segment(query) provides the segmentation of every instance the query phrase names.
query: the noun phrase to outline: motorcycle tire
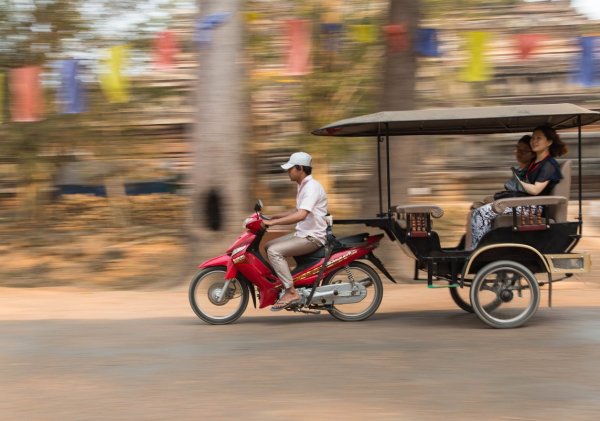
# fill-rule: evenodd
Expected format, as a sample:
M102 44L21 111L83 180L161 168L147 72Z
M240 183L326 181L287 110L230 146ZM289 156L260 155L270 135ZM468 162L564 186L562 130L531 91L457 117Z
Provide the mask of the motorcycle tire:
M247 307L250 293L248 287L245 282L235 279L231 281L227 290L225 299L219 301L225 281L226 266L218 266L203 269L197 273L191 281L188 293L190 304L195 314L201 319L209 324L220 325L232 323L238 319L243 314Z
M338 305L334 304L327 310L332 316L339 320L346 321L360 321L365 320L374 314L377 310L381 303L383 295L383 284L378 274L368 265L362 262L354 261L348 265L335 270L328 275L321 284L328 285L333 283L348 282L352 276L355 281L361 282L366 287L368 292L366 297L361 302L350 304L342 304ZM362 303L366 300L370 300L365 303Z

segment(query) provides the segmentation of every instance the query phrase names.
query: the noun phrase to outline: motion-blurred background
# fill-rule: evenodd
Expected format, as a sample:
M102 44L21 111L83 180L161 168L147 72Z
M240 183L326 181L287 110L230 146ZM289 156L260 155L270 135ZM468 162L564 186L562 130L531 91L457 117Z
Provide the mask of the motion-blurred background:
M384 110L460 106L569 102L591 109L600 109L600 14L598 1L450 0L245 0L156 0L111 2L107 0L2 0L0 10L0 285L29 286L75 284L115 288L160 287L180 284L201 260L224 251L241 229L241 222L257 197L263 200L268 214L294 205L295 187L278 167L293 151L304 150L314 155L315 176L327 187L333 218L375 214L375 141L316 138L309 131L338 119ZM393 202L433 202L444 206L447 215L435 224L444 242L451 245L461 237L469 203L500 189L514 161L513 148L519 136L450 137L397 139L392 150ZM594 239L600 213L600 126L584 129L584 234ZM562 136L576 157L576 132L563 132ZM393 260L395 250L383 253Z

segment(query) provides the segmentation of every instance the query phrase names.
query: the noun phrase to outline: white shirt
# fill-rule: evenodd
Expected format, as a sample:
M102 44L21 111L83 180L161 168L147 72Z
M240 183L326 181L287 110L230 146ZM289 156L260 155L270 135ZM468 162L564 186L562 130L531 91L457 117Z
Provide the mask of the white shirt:
M318 240L321 244L325 244L327 223L326 221L327 207L327 196L324 189L321 184L310 175L305 177L299 186L296 201L297 209L303 209L309 212L306 218L296 224L296 236L303 237L311 236Z

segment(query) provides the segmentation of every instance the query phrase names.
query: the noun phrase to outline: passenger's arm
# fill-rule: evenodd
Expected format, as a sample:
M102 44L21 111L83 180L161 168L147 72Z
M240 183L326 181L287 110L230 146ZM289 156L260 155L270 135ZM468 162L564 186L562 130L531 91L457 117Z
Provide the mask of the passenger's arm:
M536 196L540 194L546 187L548 184L550 180L548 180L541 182L536 182L533 184L528 183L524 182L520 179L519 181L527 194L531 195Z

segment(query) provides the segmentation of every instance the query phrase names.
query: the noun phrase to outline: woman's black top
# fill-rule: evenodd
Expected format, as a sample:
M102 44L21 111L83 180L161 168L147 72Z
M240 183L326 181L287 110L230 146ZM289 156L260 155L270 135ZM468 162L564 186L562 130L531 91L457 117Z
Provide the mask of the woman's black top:
M556 184L558 184L563 177L561 172L559 164L553 157L549 156L536 164L533 160L526 170L525 179L527 182L533 184L537 182L541 182L550 181L544 189L538 196L549 195Z

